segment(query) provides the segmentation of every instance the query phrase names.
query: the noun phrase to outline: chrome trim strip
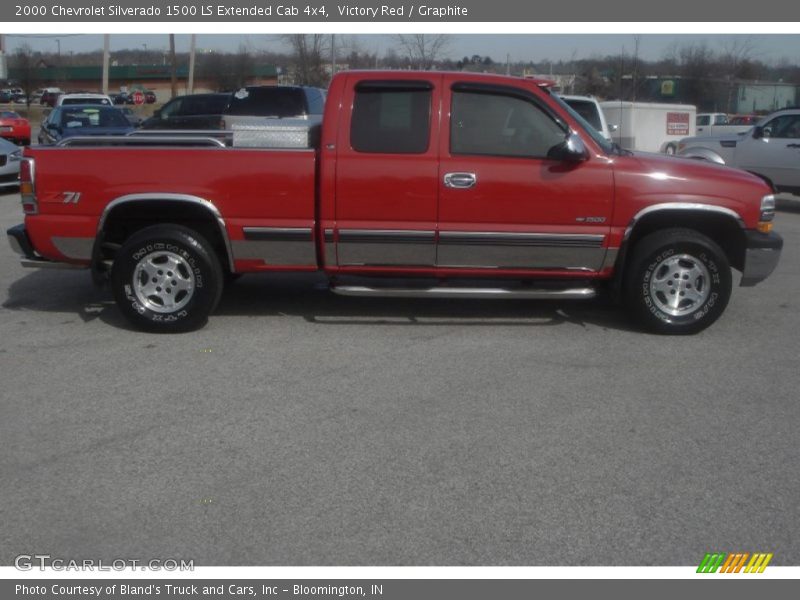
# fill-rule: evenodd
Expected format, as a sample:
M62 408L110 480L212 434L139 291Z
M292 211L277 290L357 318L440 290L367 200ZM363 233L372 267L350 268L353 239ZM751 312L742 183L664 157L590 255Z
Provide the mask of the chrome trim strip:
M567 289L530 289L478 288L436 287L420 289L406 288L380 288L364 286L332 286L331 291L339 295L348 296L375 296L395 298L440 298L444 299L461 298L523 299L590 299L596 295L596 290L591 287Z
M139 193L124 195L116 198L107 204L100 217L97 230L99 233L103 230L106 220L111 211L118 206L127 202L160 200L189 202L201 206L210 212L215 217L225 244L230 271L235 273L234 256L225 223L219 211L214 204L203 198L196 196L187 194L165 193Z
M488 245L495 246L580 247L594 248L600 247L605 239L605 235L577 234L522 233L500 232L479 232L448 231L440 232L439 241L440 245Z
M309 234L306 240L300 241L293 239L281 239L233 240L232 245L236 259L249 259L262 260L265 264L279 266L293 265L298 266L309 266L317 264L316 255L316 249Z
M96 238L70 237L59 237L53 236L51 240L53 244L60 253L66 257L72 259L87 260L91 259L93 246Z
M312 228L308 227L290 228L292 227L243 227L244 238L249 241L290 241L313 242Z
M644 208L633 216L624 233L623 241L628 239L637 221L648 214L659 211L670 210L690 210L716 213L731 217L735 219L742 229L745 229L745 224L740 215L734 211L724 207L700 203L689 203L678 202L674 203L661 203L652 205Z

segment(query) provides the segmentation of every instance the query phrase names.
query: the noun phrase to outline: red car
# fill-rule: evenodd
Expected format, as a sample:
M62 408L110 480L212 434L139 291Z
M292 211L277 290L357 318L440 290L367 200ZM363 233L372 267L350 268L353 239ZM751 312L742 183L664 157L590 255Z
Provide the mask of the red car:
M31 140L31 129L29 121L13 111L0 111L0 137L4 138L19 145L29 145Z

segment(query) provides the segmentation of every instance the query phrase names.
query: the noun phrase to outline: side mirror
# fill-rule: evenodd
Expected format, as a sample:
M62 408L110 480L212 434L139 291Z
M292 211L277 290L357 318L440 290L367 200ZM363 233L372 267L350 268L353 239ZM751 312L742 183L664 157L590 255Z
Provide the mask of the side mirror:
M613 125L609 125L609 129L611 133L618 131L619 127L619 125L615 124L611 124Z
M571 132L563 142L551 148L548 154L548 159L575 163L584 161L589 158L589 153L582 139L576 133Z
M752 136L755 139L760 139L760 138L764 137L764 131L763 127L759 126L755 126L753 129Z

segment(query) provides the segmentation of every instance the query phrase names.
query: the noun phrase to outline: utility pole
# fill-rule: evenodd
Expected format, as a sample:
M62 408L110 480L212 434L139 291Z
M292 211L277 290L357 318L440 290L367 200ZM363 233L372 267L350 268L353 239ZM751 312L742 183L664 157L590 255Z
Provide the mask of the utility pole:
M195 60L196 34L191 34L190 39L190 49L189 66L187 88L187 94L194 94L194 82Z
M333 77L336 73L336 56L335 39L335 35L331 33L331 76Z
M171 80L171 96L173 99L176 95L177 89L176 72L177 66L176 66L175 43L175 38L174 34L169 34L170 54L171 64L170 62Z
M8 79L7 61L6 54L6 45L5 34L0 34L0 79Z
M103 66L102 83L102 94L108 94L109 90L109 75L110 53L110 34L104 34Z

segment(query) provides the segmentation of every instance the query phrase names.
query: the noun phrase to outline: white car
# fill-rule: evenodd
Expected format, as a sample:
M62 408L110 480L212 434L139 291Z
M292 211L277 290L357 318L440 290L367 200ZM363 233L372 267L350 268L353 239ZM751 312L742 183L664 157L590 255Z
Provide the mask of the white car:
M22 149L16 145L4 139L0 138L0 191L10 187L15 187L19 185L19 179L20 163L22 156Z
M577 113L595 129L607 140L612 141L611 130L608 124L604 113L597 99L591 96L562 95L558 95Z
M754 126L746 131L732 135L713 137L695 137L681 139L678 145L678 155L689 158L702 159L742 169L758 175L767 180L778 191L800 195L800 109L784 109L765 117Z
M113 102L109 96L105 94L85 93L76 93L72 94L63 94L59 96L56 102L56 107L64 105L98 105L113 106Z

